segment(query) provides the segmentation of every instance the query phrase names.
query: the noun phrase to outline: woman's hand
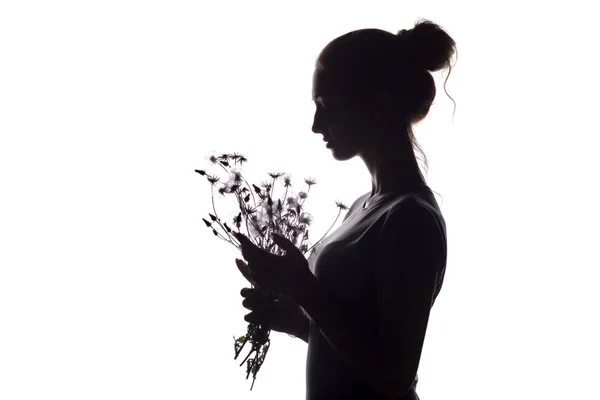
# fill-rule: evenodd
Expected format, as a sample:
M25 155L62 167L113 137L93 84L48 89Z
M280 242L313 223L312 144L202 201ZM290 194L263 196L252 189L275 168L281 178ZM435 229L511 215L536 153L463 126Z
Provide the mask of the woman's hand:
M264 290L257 288L243 288L240 293L243 298L242 305L251 312L245 315L244 319L250 323L267 325L270 329L292 335L308 342L308 338L309 322L308 318L301 308L291 298L277 299L267 295ZM240 260L235 260L238 268L244 277L251 283L253 283L247 264Z
M292 299L276 300L267 296L263 290L256 288L243 288L240 293L244 299L241 304L251 312L244 316L245 321L256 324L262 324L267 326L273 330L295 336L308 342L308 337L309 321L301 308Z
M276 255L258 247L242 234L234 232L234 237L240 242L242 254L247 262L247 274L251 276L253 281L262 289L294 297L303 288L303 284L311 273L309 269L308 262L300 250L290 241L284 237L274 233L272 235L274 243L287 253L282 256ZM236 264L240 261L236 259Z

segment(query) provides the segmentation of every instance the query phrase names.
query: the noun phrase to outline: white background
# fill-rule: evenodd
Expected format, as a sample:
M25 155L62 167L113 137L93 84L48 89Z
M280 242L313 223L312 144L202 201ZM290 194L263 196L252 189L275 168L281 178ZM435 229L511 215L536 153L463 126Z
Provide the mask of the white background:
M245 176L257 184L271 171L289 171L298 186L306 175L318 178L306 205L315 218L311 237L320 238L336 215L334 200L350 202L370 189L370 177L360 159L337 163L312 129L311 83L314 61L324 44L350 30L373 27L393 31L410 28L420 16L441 24L458 43L459 55L446 87L457 103L456 115L442 85L448 71L436 74L438 94L427 118L414 129L430 160L428 181L437 196L448 224L449 255L445 285L433 309L419 371L418 392L422 399L600 399L597 377L600 370L598 268L598 146L598 29L591 2L499 2L304 1L300 3L253 1L2 1L0 15L0 399L304 399L306 343L277 333L252 393L244 371L233 358L233 336L246 332L239 290L247 285L233 264L238 250L215 239L200 220L211 210L209 186L193 169L205 167L209 152L242 152L248 159Z

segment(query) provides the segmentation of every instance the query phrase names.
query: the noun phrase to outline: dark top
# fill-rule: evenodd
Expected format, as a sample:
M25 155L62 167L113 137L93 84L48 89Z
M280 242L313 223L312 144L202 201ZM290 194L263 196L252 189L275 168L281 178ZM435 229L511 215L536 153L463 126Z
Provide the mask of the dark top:
M334 298L353 310L362 321L357 327L365 340L375 338L376 330L375 294L373 284L373 265L399 257L394 253L394 244L403 239L392 233L411 212L427 210L425 217L424 226L431 227L431 237L441 240L433 240L435 247L431 249L431 243L423 243L424 251L435 258L430 270L396 262L393 266L394 277L405 283L427 282L435 286L433 305L442 287L446 265L446 231L445 222L431 190L425 185L406 193L392 193L374 198L367 208L363 208L365 200L369 197L369 193L360 197L352 204L339 228L325 238L315 247L308 260L311 271ZM384 398L357 375L352 368L341 359L311 319L310 324L306 369L306 400L367 399L380 399ZM416 397L415 391L419 375L415 375L410 396L404 396L402 400Z

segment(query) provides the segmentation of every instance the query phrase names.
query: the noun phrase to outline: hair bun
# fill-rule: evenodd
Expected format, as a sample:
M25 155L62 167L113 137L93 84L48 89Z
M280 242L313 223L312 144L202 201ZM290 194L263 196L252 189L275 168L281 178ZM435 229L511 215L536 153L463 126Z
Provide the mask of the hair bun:
M397 36L402 39L402 47L406 54L417 67L430 71L436 71L444 68L450 66L451 59L455 52L456 44L454 40L438 25L428 20L418 20L413 28L409 30L403 29L398 32Z

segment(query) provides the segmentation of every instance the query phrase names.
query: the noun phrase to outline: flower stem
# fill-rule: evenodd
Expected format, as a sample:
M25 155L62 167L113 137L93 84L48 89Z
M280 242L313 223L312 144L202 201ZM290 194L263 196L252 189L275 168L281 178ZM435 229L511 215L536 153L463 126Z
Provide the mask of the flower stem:
M321 239L320 239L307 250L306 253L307 253L313 248L321 241L325 238L328 232L330 231L337 221L340 215L342 210L340 209L336 218L330 227L326 232Z
M227 239L219 234L217 231L219 238L220 236L223 240L227 241L237 247L240 245L232 241L232 237L231 236L224 227L221 223L217 213L215 204L214 199L214 194L211 195L211 196L213 211L216 218L216 220L217 224L221 227L227 236Z

